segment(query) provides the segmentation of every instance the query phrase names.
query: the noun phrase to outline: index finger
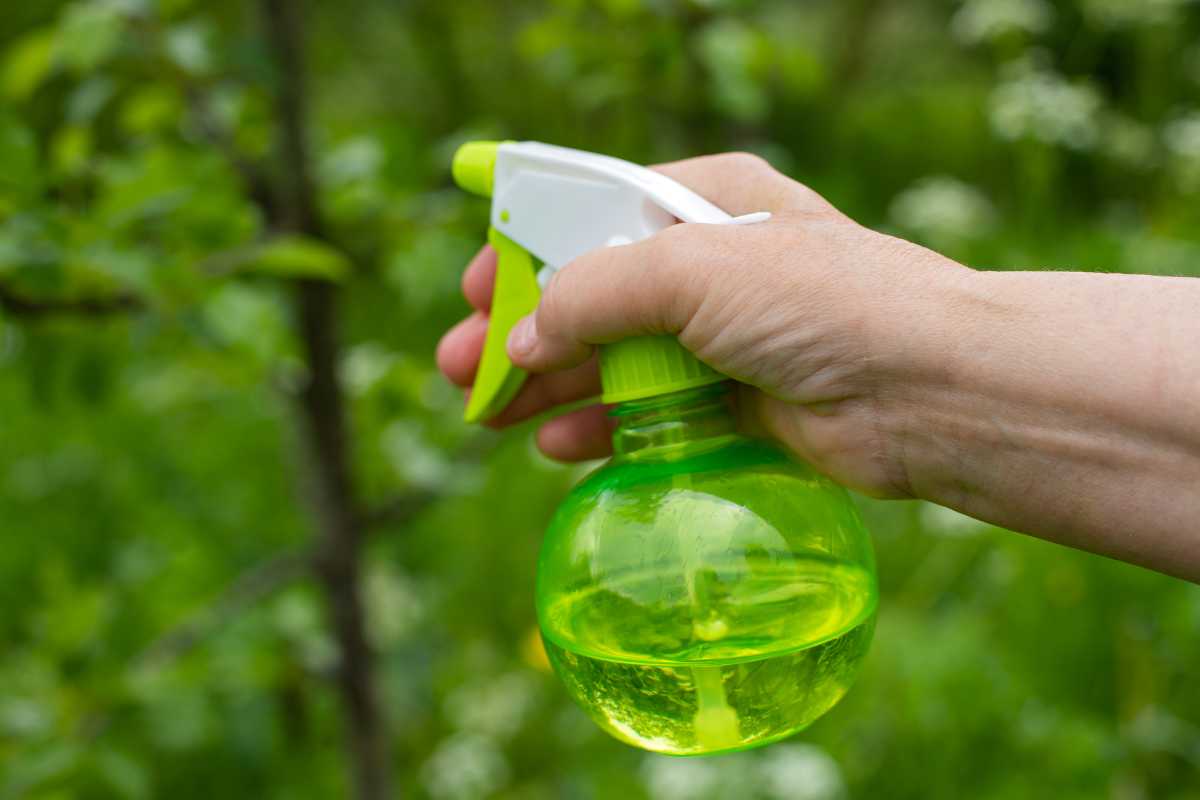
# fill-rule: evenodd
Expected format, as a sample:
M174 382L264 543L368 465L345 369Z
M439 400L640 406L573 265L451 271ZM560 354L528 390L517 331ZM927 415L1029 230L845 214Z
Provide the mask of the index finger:
M490 310L495 278L497 259L495 250L489 245L484 245L467 266L463 274L461 284L463 293L470 305L479 311L486 312Z

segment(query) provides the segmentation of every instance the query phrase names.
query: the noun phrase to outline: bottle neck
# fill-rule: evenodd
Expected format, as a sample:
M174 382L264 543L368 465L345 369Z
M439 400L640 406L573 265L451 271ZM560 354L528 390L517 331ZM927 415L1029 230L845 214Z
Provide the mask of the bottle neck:
M723 382L619 404L609 413L618 420L613 436L615 456L623 458L670 458L681 457L722 445L737 434L734 420L726 399L727 387Z

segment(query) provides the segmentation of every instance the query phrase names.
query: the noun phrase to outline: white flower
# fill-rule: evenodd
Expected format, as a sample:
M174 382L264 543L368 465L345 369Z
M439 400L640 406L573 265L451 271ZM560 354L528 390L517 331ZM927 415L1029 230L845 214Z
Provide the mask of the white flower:
M340 652L324 624L321 611L314 598L310 594L296 590L281 595L276 601L273 610L273 621L276 629L292 642L302 663L313 672L325 673L334 669L340 661Z
M324 156L319 167L322 180L330 185L342 185L357 180L369 179L378 173L386 159L386 154L382 145L375 139L369 136L360 136L342 142Z
M197 22L190 22L176 26L167 32L165 43L166 53L175 64L191 74L199 74L209 72L213 65L213 32L207 25Z
M1010 68L1005 79L994 88L990 100L990 120L993 131L1000 137L1007 140L1030 138L1079 150L1087 150L1094 146L1098 137L1098 117L1103 105L1101 95L1091 86L1071 82L1058 74L1023 61Z
M1146 705L1136 716L1128 728L1128 737L1141 749L1152 752L1194 752L1200 739L1200 728L1191 722L1172 714L1169 710L1157 705Z
M458 728L499 738L510 736L517 731L533 709L537 700L537 688L527 675L515 671L484 682L461 686L450 692L445 701L446 714Z
M1186 192L1200 190L1200 112L1195 110L1174 119L1165 126L1163 132L1163 140L1167 150L1176 162L1172 174L1177 184Z
M1101 137L1099 143L1099 149L1110 158L1134 167L1146 168L1154 165L1155 157L1155 139L1152 130L1146 125L1135 120L1116 113L1108 114L1101 128Z
M846 787L839 767L835 760L819 747L806 744L786 744L775 746L764 753L762 767L767 795L775 800L835 800L846 796Z
M403 573L385 564L372 564L366 577L364 597L369 612L367 617L369 637L377 648L386 649L403 640L423 618L426 604L415 582Z
M415 487L440 488L450 480L452 471L446 457L427 441L419 426L408 420L398 419L387 426L383 431L380 438L381 449L397 475Z
M1053 23L1054 9L1044 0L967 0L954 16L951 23L951 31L956 38L967 44L974 44L1015 32L1035 34L1047 32Z
M0 701L0 731L14 738L40 736L53 728L54 716L47 704L39 703L33 699L13 696Z
M907 231L932 239L970 237L986 232L994 220L994 209L988 199L976 188L949 176L931 176L921 180L897 196L891 204L890 216L894 223Z
M361 396L370 391L391 369L398 359L397 355L377 342L365 342L351 347L343 358L340 367L341 376L351 394Z
M979 534L987 527L985 523L948 508L931 503L922 503L920 510L920 517L923 528L930 533L948 538L964 538Z
M708 795L715 787L719 777L715 761L683 760L662 756L650 756L643 762L642 775L649 794L652 800L691 800Z
M1175 119L1166 125L1163 132L1163 138L1168 150L1175 156L1190 160L1200 160L1200 111L1195 110Z
M439 800L476 800L492 795L506 784L510 777L510 768L503 754L490 739L476 734L461 733L442 741L421 768L421 779L430 795Z

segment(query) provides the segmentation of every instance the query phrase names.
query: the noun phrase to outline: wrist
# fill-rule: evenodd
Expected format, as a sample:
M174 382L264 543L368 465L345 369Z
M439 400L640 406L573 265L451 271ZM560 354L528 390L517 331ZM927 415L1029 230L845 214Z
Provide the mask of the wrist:
M896 493L946 504L950 494L971 492L969 485L955 478L956 463L961 469L964 452L962 437L968 433L955 418L968 377L966 363L981 324L981 309L989 305L986 275L924 250L929 255L909 271L904 290L882 305L887 318L879 324L872 355L877 427L883 453Z

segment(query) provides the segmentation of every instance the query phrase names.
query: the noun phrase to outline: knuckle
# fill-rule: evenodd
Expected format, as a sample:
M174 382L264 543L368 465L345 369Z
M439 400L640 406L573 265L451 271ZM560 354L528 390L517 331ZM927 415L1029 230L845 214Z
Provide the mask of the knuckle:
M571 279L567 274L568 270L564 268L556 271L552 276L544 289L536 310L536 323L539 335L555 337L563 334L569 312L567 307L572 291L570 287Z
M672 282L676 274L678 264L682 261L681 252L690 238L689 224L675 224L661 231L647 242L643 270L651 288L659 298L663 292L670 292Z
M646 242L645 258L648 263L647 267L658 272L670 269L679 258L679 253L693 237L695 225L685 223L679 223L670 226L660 231Z
M721 232L713 226L690 224L677 224L663 231L656 245L658 249L651 274L651 292L657 303L657 321L667 332L678 332L687 326L707 291L711 252L720 245L714 235Z
M742 151L735 151L718 156L728 168L735 171L745 173L753 173L774 172L774 168L762 157L753 153Z

